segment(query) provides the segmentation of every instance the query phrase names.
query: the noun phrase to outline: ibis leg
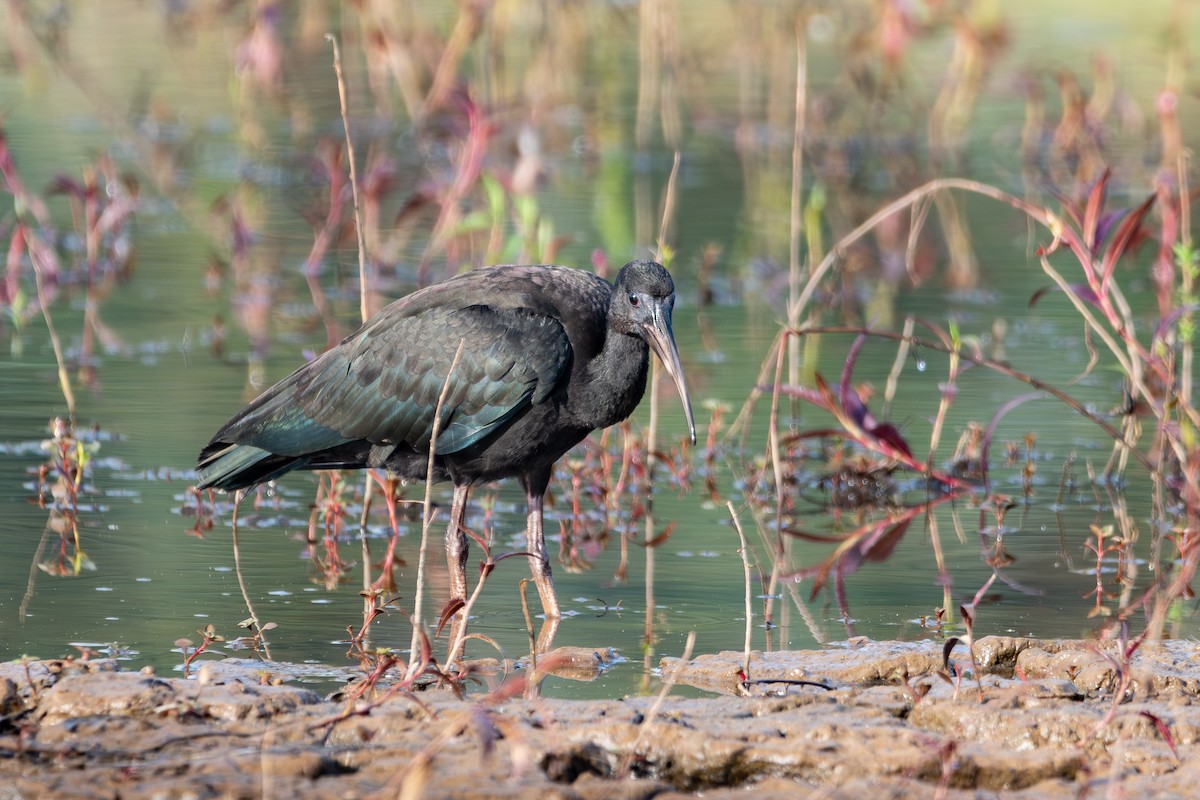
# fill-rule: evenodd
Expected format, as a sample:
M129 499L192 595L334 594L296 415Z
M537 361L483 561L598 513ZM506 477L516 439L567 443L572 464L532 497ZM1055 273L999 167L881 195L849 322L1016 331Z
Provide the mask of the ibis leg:
M384 494L391 530L391 534L379 576L373 583L371 587L388 592L396 592L395 569L397 561L396 554L399 532L396 508L398 480L380 470L369 469L367 475L379 484ZM366 515L370 509L364 508L363 524L365 525Z
M532 555L530 562L533 579L538 591L544 613L547 619L556 619L561 615L554 588L550 563L544 539L543 524L543 502L550 475L550 467L531 474L527 474L524 479L527 496L528 515L527 522L527 549Z
M468 555L469 544L464 527L467 497L470 489L469 485L455 485L449 523L446 533L445 543L450 582L451 599L465 600L467 595L466 566Z

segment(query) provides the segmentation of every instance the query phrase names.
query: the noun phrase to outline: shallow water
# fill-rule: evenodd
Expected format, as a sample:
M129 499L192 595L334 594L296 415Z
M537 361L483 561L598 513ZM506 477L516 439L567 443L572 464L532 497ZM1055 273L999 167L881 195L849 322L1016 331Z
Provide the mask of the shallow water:
M159 11L128 3L101 19L93 6L77 9L69 22L71 71L44 54L0 75L7 136L26 183L39 190L59 173L74 174L102 147L146 184L131 236L138 256L133 277L106 295L100 315L116 337L96 355L97 387L76 386L80 427L97 426L101 438L81 502L80 537L91 566L65 578L38 569L57 553L59 534L46 535L48 511L33 502L48 419L66 412L44 323L0 327L0 531L7 548L0 570L0 656L59 656L78 648L119 652L133 664L178 669L176 642L210 623L229 640L247 614L235 576L227 508L203 538L188 535L195 499L188 491L195 454L216 428L254 394L248 375L277 381L324 341L300 267L313 238L302 216L322 195L310 167L317 134L340 136L327 53L306 26L339 24L336 10L284 15L279 35L290 48L280 94L258 93L236 62L248 20L215 15L171 35ZM739 165L737 66L718 62L709 92L688 89L674 269L680 287L676 331L704 436L710 400L725 403L727 425L754 385L781 316L780 263L786 263L787 184L773 185L789 164L790 124L761 133L786 145L747 156L754 168ZM627 582L614 582L619 556L615 533L603 548L584 548L588 569L555 569L566 614L555 644L616 649L627 659L592 684L553 683L546 691L570 696L606 696L638 690L654 680L644 665L681 651L691 630L701 653L742 647L744 586L737 539L723 504L708 500L697 472L691 492L679 493L661 471L654 500L657 531L675 522L671 537L653 552L652 642L647 644L647 550L633 545ZM977 613L976 631L1050 637L1088 635L1095 560L1084 548L1090 525L1109 525L1120 502L1140 529L1136 588L1150 580L1151 484L1141 468L1130 467L1122 493L1088 482L1086 463L1102 468L1110 448L1104 432L1053 400L1037 400L1009 413L997 430L993 455L1034 432L1035 490L1022 500L1020 462L993 475L1018 505L1004 518L1003 543L1013 559ZM637 75L635 21L598 3L580 12L608 34L588 39L588 56L611 64L594 86L576 74L563 75L542 135L543 176L535 196L554 233L571 235L555 260L586 268L598 247L616 264L646 248L670 165L669 148L658 138L649 154L637 157L631 140ZM913 314L988 340L996 319L1007 320L1006 353L1014 368L1047 379L1103 415L1120 401L1120 376L1105 366L1067 388L1088 362L1076 319L1060 296L1026 307L1031 291L1048 283L1029 256L1041 239L1008 211L974 198L962 202L982 273L976 287L952 292L938 276L883 303L869 280L854 287L867 313L888 306L896 319ZM1041 64L1048 41L1061 61L1084 76L1100 43L1119 62L1121 90L1147 110L1160 77L1156 34L1170 15L1164 3L1129 20L1110 10L1084 34L1042 3L1005 6L1009 47L993 66L963 150L964 171L1019 191L1015 144L1024 110L1013 83ZM315 476L284 478L275 497L243 517L242 570L276 659L343 664L348 627L360 625L359 570L330 590L304 552ZM808 647L854 635L912 640L934 635L924 622L943 602L928 529L917 523L884 563L869 563L847 579L848 623L828 589L810 601L811 580L785 587L774 630L754 629L755 648ZM923 124L892 131L883 126L823 134L852 159L857 182L834 183L828 149L809 166L830 180L832 225L848 213L842 192L872 210L893 194L892 150L922 149ZM963 501L935 512L955 604L968 601L993 572L980 557L993 521ZM254 317L253 293L232 290L228 273L216 294L204 291L211 259L231 260L227 206L212 206L218 196L237 206L253 236L249 264L271 298L263 313L270 342L260 362L242 323ZM479 97L492 100L501 137L508 137L529 100L504 81L540 74L489 34L463 68ZM923 453L947 364L938 354L916 352L906 363L888 416ZM361 69L352 82L362 127L383 126L396 158L395 180L407 187L444 178L453 145L414 138L404 123L371 122ZM528 648L516 587L526 568L513 558L494 572L472 625L514 657ZM943 464L967 421L986 425L1000 405L1029 388L976 368L962 375L939 450ZM763 571L769 572L766 549L738 487L765 445L766 406L759 408L745 448L722 444L717 484L738 506ZM519 549L525 511L517 486L478 493L470 524L483 525L482 500L492 502L497 551ZM931 100L952 42L945 30L914 43L911 59L913 107ZM344 326L356 315L353 248L338 248L321 278ZM810 56L814 98L838 98L837 42L814 37ZM51 311L71 358L81 354L82 292L69 289ZM686 22L691 56L711 57L728 8L716 5ZM854 373L881 393L896 351L882 341L867 346ZM381 288L389 297L410 289L426 238L399 244L399 266ZM411 609L419 524L404 524L398 605ZM714 282L717 305L696 302L700 252L712 242L725 249ZM808 487L797 526L827 532L839 525L822 509L820 488ZM851 338L825 337L817 370L836 383ZM375 625L374 645L407 647L408 619L396 612ZM414 27L446 34L453 10L435 4L411 10ZM558 476L547 530L572 518L568 476ZM683 427L676 397L663 383L664 440L677 441ZM1150 159L1136 150L1144 140L1122 128L1112 158L1127 166ZM812 566L832 547L798 541L791 544L794 565ZM1153 307L1140 272L1124 272L1128 295L1140 310ZM445 600L436 523L431 584L436 609ZM368 529L374 561L386 545L387 518L376 514ZM354 516L339 550L347 562L362 561ZM210 349L214 316L222 317L229 336L220 359ZM512 148L496 144L489 157L499 173L512 169ZM540 41L498 4L516 41ZM798 429L826 427L828 420L802 406ZM1181 636L1197 630L1188 607L1171 630ZM1059 497L1065 460L1073 453L1072 488ZM55 200L55 220L69 228L67 205ZM157 164L174 176L166 183L147 176ZM1180 113L1199 122L1192 101ZM630 200L644 188L653 202Z

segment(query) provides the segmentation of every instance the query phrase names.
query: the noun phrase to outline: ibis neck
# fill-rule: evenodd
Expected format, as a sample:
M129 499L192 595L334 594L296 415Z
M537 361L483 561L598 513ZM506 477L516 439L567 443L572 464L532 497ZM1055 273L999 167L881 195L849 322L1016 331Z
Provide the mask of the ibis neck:
M585 365L580 386L572 389L571 403L591 428L601 428L624 421L638 405L645 391L649 360L649 347L641 337L617 332L610 329L607 333L604 345L600 353Z

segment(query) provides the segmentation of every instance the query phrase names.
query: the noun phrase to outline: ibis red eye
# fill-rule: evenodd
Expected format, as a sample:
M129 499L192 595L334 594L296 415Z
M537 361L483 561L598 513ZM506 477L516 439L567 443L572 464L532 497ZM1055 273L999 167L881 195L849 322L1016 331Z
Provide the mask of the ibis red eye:
M630 305L636 308L640 305L640 300L639 296L635 293L630 293L628 298Z

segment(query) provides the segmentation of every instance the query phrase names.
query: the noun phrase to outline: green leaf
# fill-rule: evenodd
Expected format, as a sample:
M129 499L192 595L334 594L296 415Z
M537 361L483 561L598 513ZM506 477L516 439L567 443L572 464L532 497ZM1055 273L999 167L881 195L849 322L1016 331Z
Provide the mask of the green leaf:
M490 174L484 174L481 178L492 220L504 218L507 203L507 192L499 180Z
M543 217L539 222L537 230L537 256L536 260L540 263L547 260L547 254L553 242L554 236L554 229L553 222Z
M479 209L466 214L453 229L453 235L475 232L490 229L492 224L493 216L489 211Z
M1190 278L1195 279L1200 273L1200 251L1194 246L1189 243L1178 242L1173 245L1173 253L1176 264L1180 269L1187 272Z
M529 232L534 231L539 214L536 198L530 195L514 196L513 201L514 207L517 219L520 226L524 231Z
M676 253L676 249L667 243L659 241L658 243L659 259L661 264L669 270Z

